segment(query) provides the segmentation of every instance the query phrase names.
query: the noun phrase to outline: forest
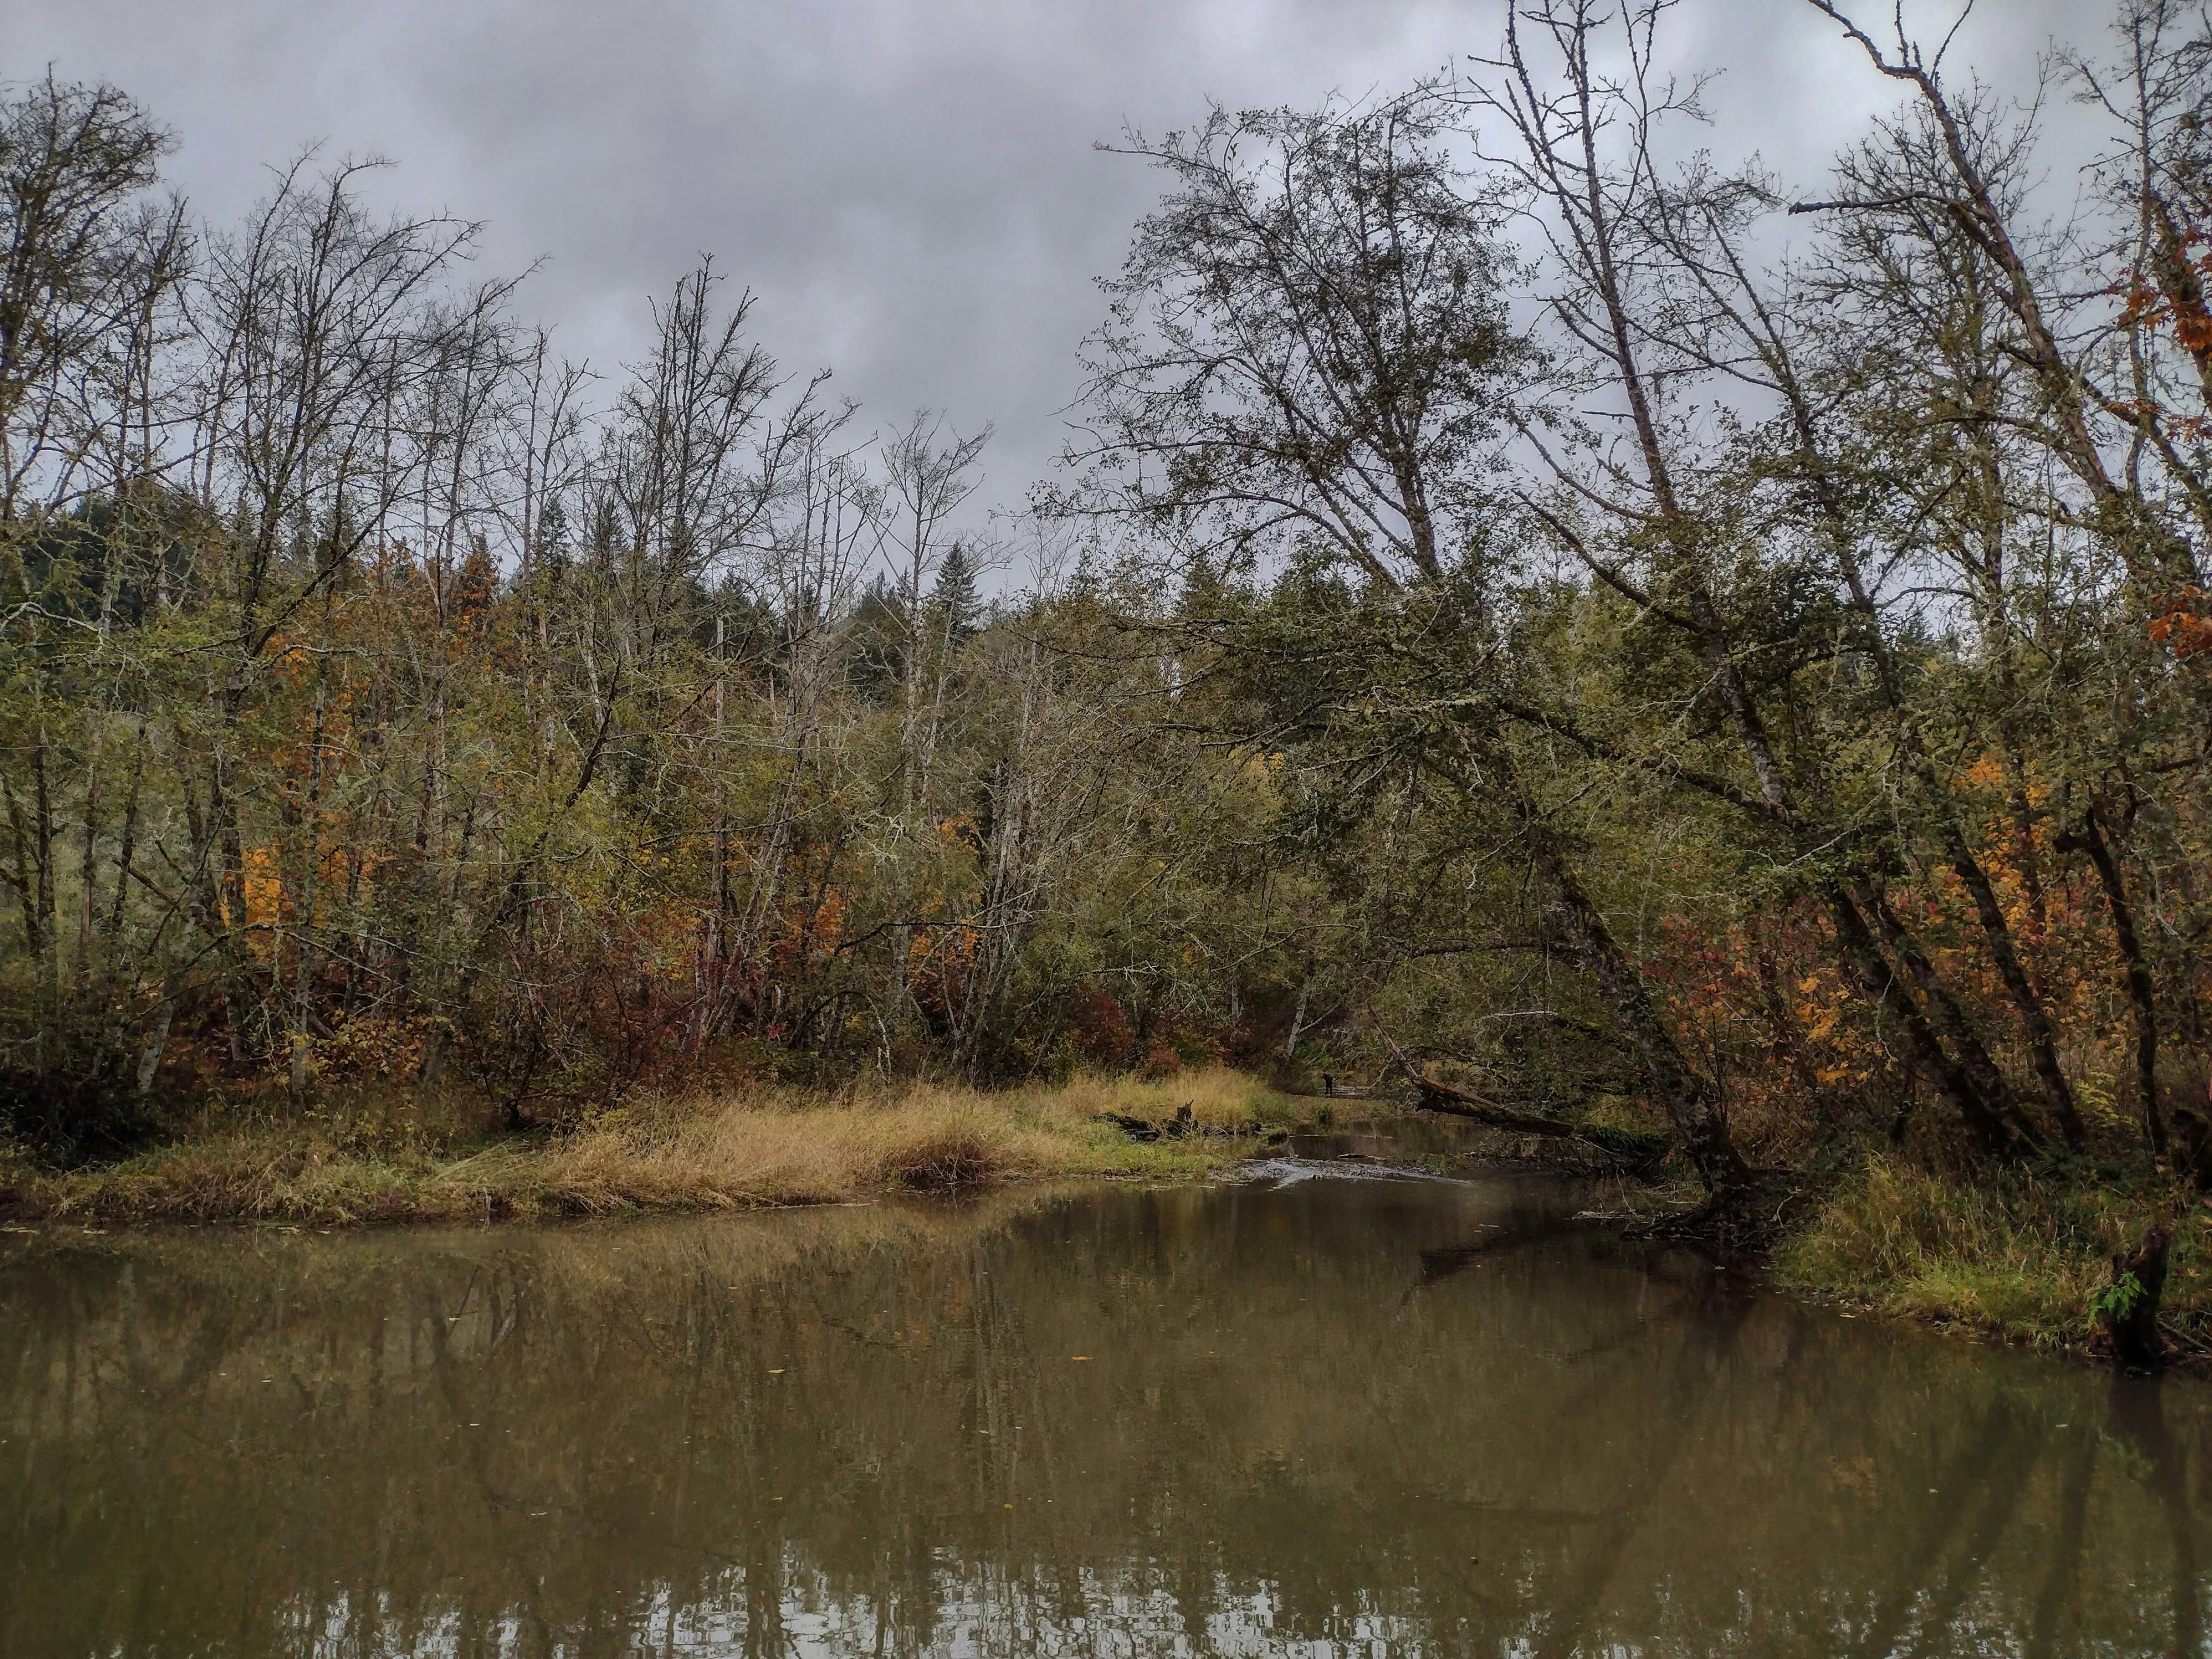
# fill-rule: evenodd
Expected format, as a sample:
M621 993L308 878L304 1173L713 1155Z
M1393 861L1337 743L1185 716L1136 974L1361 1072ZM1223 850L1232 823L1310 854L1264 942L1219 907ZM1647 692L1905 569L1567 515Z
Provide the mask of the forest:
M0 125L0 1135L41 1168L120 1157L213 1110L302 1121L393 1091L465 1100L489 1133L559 1133L646 1092L923 1078L975 1088L1228 1065L1308 1088L1325 1070L1591 1146L1663 1143L1719 1215L1749 1213L1775 1172L1923 1171L1963 1193L2052 1176L2183 1205L2212 1179L2212 826L2205 751L2212 720L2212 27L2176 0L2115 0L2090 52L2050 56L2041 85L1999 88L1877 9L1813 0L1886 110L1815 180L1773 178L1708 117L1705 81L1674 75L1671 4L1527 0L1443 78L1314 109L1202 110L1189 128L1112 143L1159 182L1075 364L1064 462L1017 516L974 511L990 434L927 411L882 421L758 346L742 275L705 261L650 302L650 349L621 366L568 362L515 281L476 269L477 224L379 212L363 169L306 155L241 224L208 225L163 182L174 135L122 90L47 76L8 85Z

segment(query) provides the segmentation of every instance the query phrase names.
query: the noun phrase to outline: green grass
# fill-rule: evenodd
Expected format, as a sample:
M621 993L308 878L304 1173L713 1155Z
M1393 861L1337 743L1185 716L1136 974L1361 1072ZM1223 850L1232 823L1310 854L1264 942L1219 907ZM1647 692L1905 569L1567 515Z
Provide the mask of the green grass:
M2187 1346L2200 1346L2212 1326L2212 1218L2193 1194L2166 1180L2085 1169L1986 1173L1969 1182L1889 1157L1872 1157L1835 1189L1776 1254L1773 1273L1781 1284L1860 1302L1886 1313L1965 1326L2046 1349L2085 1350L2096 1337L2089 1299L2111 1280L2111 1254L2136 1241L2154 1220L2166 1219L2175 1233L2164 1309L2176 1333Z

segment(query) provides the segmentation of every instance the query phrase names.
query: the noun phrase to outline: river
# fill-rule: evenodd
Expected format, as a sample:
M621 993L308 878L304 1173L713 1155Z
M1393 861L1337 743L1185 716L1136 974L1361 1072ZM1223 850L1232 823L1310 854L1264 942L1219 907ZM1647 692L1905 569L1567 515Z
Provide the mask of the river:
M1856 1318L1757 1291L1691 1253L1627 1246L1574 1219L1588 1195L1552 1178L1409 1179L1291 1159L1238 1186L1000 1190L971 1199L675 1220L331 1235L215 1231L0 1239L0 1653L12 1659L217 1655L1260 1655L2155 1654L2202 1651L2212 1387L2188 1378L2146 1381Z

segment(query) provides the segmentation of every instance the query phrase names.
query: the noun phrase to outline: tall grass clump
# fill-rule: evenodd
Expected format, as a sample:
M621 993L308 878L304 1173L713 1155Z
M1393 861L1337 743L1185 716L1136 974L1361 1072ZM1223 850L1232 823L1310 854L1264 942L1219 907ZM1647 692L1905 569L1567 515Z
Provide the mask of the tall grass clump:
M2183 1328L2202 1327L2212 1311L2212 1281L2207 1280L2205 1208L2165 1181L2122 1182L2069 1171L1982 1171L1969 1180L1891 1156L1874 1156L1833 1191L1808 1223L1776 1254L1776 1274L1785 1283L1870 1304L1883 1312L1967 1325L2024 1339L2040 1347L2073 1347L2091 1337L2090 1298L2112 1278L2111 1254L2134 1242L2155 1219L2174 1225L2173 1257L2166 1293L2167 1315Z

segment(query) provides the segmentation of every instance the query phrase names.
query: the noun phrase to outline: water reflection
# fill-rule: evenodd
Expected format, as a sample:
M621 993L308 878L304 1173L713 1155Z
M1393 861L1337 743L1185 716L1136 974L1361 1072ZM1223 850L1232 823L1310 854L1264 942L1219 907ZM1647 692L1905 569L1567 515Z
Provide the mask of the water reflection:
M1547 1183L1308 1180L1273 1189L1132 1190L555 1230L19 1242L0 1262L0 1651L8 1655L788 1654L2035 1654L2199 1652L2202 1639L2199 1545L2212 1391L2182 1380L2155 1384L1849 1321L1742 1291L1694 1256L1628 1252L1569 1225L1575 1195Z

